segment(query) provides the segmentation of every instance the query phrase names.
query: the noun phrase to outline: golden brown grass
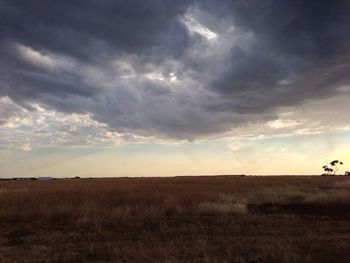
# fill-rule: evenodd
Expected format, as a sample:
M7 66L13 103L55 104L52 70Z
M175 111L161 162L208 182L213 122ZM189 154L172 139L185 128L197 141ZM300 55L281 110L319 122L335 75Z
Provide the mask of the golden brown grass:
M218 177L137 178L61 180L47 181L0 181L0 262L349 262L350 252L350 177Z

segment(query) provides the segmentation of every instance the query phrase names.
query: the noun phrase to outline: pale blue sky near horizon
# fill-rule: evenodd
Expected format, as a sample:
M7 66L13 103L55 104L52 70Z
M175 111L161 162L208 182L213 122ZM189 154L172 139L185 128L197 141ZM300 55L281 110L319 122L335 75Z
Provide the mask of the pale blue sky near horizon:
M345 131L337 134L297 135L292 135L274 138L262 138L239 141L232 139L219 139L211 141L185 142L170 144L152 144L148 143L132 144L127 144L114 147L95 148L81 147L69 149L52 147L48 148L39 148L27 151L8 152L6 158L0 158L1 178L10 177L29 177L50 176L59 178L79 176L84 177L113 177L136 176L160 176L240 174L265 175L315 175L323 173L322 166L335 159L343 160L344 166L338 171L343 173L350 164L350 159L347 151L343 151L343 145L350 145L350 131Z

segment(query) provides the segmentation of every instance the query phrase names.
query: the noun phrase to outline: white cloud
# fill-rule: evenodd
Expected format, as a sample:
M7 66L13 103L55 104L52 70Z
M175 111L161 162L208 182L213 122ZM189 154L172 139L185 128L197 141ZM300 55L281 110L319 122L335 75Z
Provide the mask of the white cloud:
M278 120L269 121L268 124L269 127L276 129L286 128L293 127L300 125L301 123L295 120L289 119L276 119Z
M167 75L162 74L164 73L158 72L153 72L145 74L145 77L153 81L169 82L168 83L170 84L172 82L176 82L178 79L176 73L172 72Z
M16 127L19 120L20 119L24 117L27 111L27 110L14 103L9 97L5 96L6 97L0 97L0 126L7 127L5 126L12 127Z
M186 26L191 33L197 33L204 37L208 40L214 40L218 38L219 36L218 34L212 31L211 30L200 23L194 18L190 12L187 13L187 14L183 16L181 20Z
M48 55L45 55L29 47L22 45L18 44L17 43L16 48L20 56L29 63L38 66L43 67L47 67L51 68L55 67L56 63L54 59Z
M91 147L95 146L102 147L110 147L118 145L126 141L125 136L109 129L106 124L100 123L94 120L88 114L66 114L43 108L37 105L32 105L33 111L26 110L17 105L8 98L0 98L0 112L4 112L5 106L11 105L13 109L17 109L17 112L13 112L9 114L7 119L2 121L0 128L0 150L17 149L25 151L29 151L36 147Z
M32 146L31 143L24 143L20 145L20 149L27 152L27 151L31 151L32 150Z

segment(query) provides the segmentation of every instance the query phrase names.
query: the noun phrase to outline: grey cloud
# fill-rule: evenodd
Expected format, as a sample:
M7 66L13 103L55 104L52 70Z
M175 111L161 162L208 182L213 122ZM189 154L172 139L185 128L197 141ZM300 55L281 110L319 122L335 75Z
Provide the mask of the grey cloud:
M143 1L81 0L52 2L40 1L0 0L0 96L7 96L20 105L32 110L30 105L34 103L63 112L87 113L116 131L147 136L192 139L226 132L233 128L252 123L270 120L276 116L274 108L282 106L295 106L307 100L317 99L335 95L340 85L350 85L350 63L349 54L350 34L349 1L277 1L240 0L234 1ZM195 30L182 21L186 15L195 22ZM206 38L205 31L217 36L211 40Z
M350 2L346 0L333 2L325 1L260 1L251 0L228 2L226 6L228 11L218 10L232 20L239 32L249 32L254 36L248 49L241 45L233 47L223 67L210 83L210 87L230 100L217 106L218 108L242 112L259 112L268 110L277 106L290 105L296 105L308 99L316 99L327 95L332 96L339 84L345 85L350 83L350 79L346 76L350 71L349 67L350 19L348 15L350 10ZM216 4L213 0L209 5L213 11ZM332 72L325 78L327 69Z
M2 98L0 98L0 126L6 124L9 119L16 117L23 117L24 115L23 109L14 103L6 97Z
M348 0L332 1L323 0L317 1L304 1L300 0L292 1L284 1L280 0L274 1L267 1L250 0L246 1L234 1L230 2L231 9L233 18L236 24L253 31L257 34L260 40L265 41L282 53L287 53L297 56L302 56L306 59L313 60L318 60L333 54L345 40L350 38L348 34L350 26L350 19L348 15L350 8Z
M177 16L183 12L188 1L165 1L157 0L150 3L140 0L101 1L95 0L83 1L79 0L71 1L66 0L53 3L41 0L27 1L13 0L15 1L2 1L2 7L0 12L2 19L1 33L6 37L14 38L22 44L33 47L38 50L51 50L83 59L93 59L102 55L108 56L110 51L117 51L116 48L124 52L160 52L164 49L173 52L179 47L181 48L186 40L185 28L177 20Z

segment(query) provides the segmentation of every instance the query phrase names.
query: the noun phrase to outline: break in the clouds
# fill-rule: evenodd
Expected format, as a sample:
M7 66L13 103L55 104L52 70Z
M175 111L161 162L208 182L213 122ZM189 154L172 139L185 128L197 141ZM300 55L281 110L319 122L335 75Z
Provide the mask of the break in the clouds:
M302 116L298 106L334 98L349 98L350 72L350 4L349 0L291 1L265 1L251 0L223 1L108 0L82 0L43 1L0 0L0 121L3 144L12 145L11 133L5 133L13 124L18 134L30 131L32 137L18 147L28 150L32 144L73 144L114 143L126 137L130 140L139 136L163 139L195 139L226 134L262 123L272 129L313 129L312 123L317 123L316 127L327 127L323 116ZM332 126L341 128L349 125L340 115L332 117ZM27 128L19 129L14 120L30 120ZM314 122L307 122L308 118L312 118Z

